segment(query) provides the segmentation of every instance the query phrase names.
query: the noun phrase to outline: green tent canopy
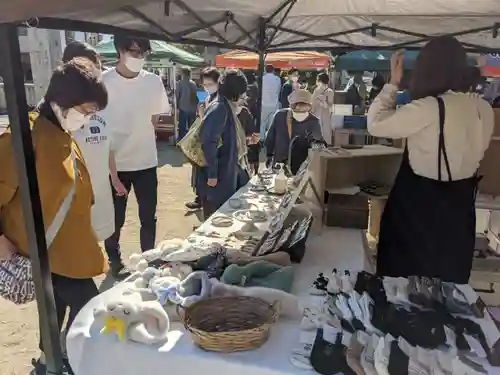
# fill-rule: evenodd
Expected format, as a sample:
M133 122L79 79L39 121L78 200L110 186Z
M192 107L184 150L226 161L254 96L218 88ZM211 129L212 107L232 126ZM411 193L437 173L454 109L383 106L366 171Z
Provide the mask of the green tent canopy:
M151 43L152 51L148 58L150 60L168 59L175 63L182 65L193 67L202 66L204 65L204 59L197 55L193 54L173 45L163 41L152 40ZM96 48L97 52L106 59L117 59L117 54L112 39L98 44Z

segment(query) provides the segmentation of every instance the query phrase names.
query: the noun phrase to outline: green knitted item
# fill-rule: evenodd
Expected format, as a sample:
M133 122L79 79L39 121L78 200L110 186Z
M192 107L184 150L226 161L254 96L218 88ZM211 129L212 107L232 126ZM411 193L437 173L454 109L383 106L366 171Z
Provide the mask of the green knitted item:
M294 275L294 271L292 266L287 266L283 267L266 261L256 261L245 265L239 265L233 264L226 268L221 278L221 282L231 285L244 286L248 287L253 286L266 287L281 290L286 292L290 292L292 288Z

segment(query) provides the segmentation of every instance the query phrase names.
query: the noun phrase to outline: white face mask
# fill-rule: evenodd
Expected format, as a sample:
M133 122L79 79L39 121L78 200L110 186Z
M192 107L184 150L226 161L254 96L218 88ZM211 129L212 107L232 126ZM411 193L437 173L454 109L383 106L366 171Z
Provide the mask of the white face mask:
M125 61L124 63L128 70L129 70L136 73L140 72L143 67L145 63L145 59L143 58L135 58L130 56L126 56Z
M299 78L300 77L294 76L292 76L291 79L291 81L295 83L298 82Z
M305 120L309 115L309 112L297 112L293 111L292 115L295 120L301 122Z
M73 108L70 108L67 113L66 117L63 116L62 111L60 107L54 103L52 103L51 106L56 116L60 123L62 128L67 131L70 132L76 131L82 128L88 121L88 116L87 116Z

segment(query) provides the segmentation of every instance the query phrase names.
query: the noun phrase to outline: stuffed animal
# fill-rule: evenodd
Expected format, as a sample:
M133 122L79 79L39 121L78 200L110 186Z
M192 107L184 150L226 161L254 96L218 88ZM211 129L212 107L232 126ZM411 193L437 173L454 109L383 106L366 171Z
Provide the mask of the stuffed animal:
M171 240L165 240L158 244L156 248L146 251L140 254L138 253L132 254L129 259L132 267L141 272L147 268L150 263L160 260L167 261L168 254L172 253L181 249L183 244L183 240L179 239L173 239Z
M225 284L214 278L213 277L210 281L212 285L211 292L211 296L219 297L228 296L248 296L262 299L270 304L277 302L280 304L280 316L298 320L301 318L302 313L299 307L299 299L294 295L284 292L280 290L263 287L243 287Z
M106 334L111 334L115 333L121 341L132 341L149 345L160 343L166 341L170 326L170 322L167 314L160 304L156 301L144 301L141 294L134 290L126 290L119 296L108 302L100 308L94 311L94 318L104 320L104 327L101 333Z

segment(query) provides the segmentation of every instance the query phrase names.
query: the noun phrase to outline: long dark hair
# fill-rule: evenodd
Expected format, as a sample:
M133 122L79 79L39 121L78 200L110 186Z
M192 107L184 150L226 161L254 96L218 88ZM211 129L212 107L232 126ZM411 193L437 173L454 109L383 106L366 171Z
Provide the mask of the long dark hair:
M415 100L429 96L437 96L442 94L449 90L457 92L466 92L469 82L467 68L467 56L465 50L457 39L451 36L439 36L430 40L422 49L419 54L414 68L412 74L409 91L413 100Z

